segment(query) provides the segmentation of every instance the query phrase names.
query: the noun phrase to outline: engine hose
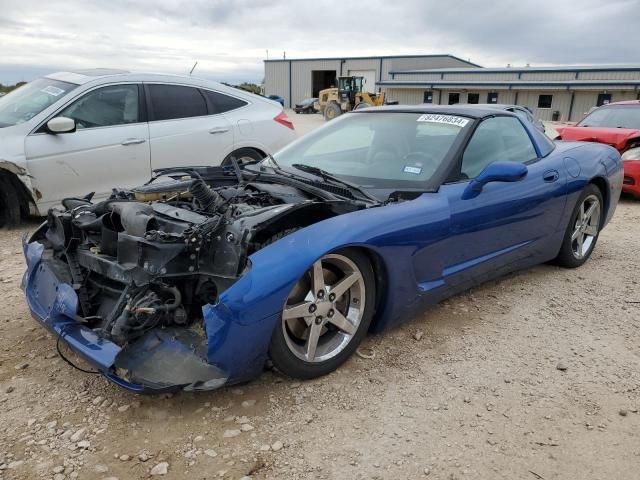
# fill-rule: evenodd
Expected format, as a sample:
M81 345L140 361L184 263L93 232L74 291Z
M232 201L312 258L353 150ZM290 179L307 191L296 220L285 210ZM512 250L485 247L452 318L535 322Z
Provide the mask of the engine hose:
M213 214L224 202L220 195L209 187L202 179L194 179L189 188L189 192L197 199L200 204L202 209Z
M159 290L163 292L172 294L174 298L173 297L173 302L164 305L155 309L159 312L168 313L174 311L182 304L182 298L181 293L178 288L172 286L170 287L160 287Z

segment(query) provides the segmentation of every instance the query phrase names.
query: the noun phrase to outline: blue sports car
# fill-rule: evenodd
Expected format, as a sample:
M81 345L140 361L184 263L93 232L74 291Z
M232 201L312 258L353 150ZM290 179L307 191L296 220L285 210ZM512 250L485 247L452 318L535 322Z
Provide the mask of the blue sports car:
M354 111L303 137L271 157L254 164L161 170L147 185L127 190L115 190L109 200L93 204L90 197L64 199L64 208L50 210L47 221L23 244L28 268L22 285L33 316L56 335L60 353L75 366L64 344L116 384L133 391L206 390L251 379L262 371L267 358L284 374L305 379L330 373L352 355L368 331L381 331L458 292L509 272L552 260L567 268L581 266L591 255L601 230L613 216L622 186L623 168L618 151L598 143L562 142L554 144L532 124L510 112L461 106L423 107L392 106Z

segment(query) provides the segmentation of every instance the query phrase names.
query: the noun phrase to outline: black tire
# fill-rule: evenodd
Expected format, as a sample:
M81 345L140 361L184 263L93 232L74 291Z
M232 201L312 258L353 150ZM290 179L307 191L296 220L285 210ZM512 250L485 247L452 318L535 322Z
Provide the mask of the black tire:
M0 228L9 228L19 225L21 220L21 205L19 196L11 181L4 175L0 173Z
M336 103L334 102L330 102L325 108L324 114L324 118L327 122L328 121L332 120L341 115L342 113L341 107Z
M360 102L355 106L353 110L358 110L370 107L372 106L370 105L365 102Z
M287 342L285 331L284 320L280 319L273 331L269 351L269 356L274 366L281 372L288 376L300 379L310 379L325 375L334 371L354 353L366 335L373 317L375 305L375 276L370 262L366 255L359 250L350 248L333 253L347 258L357 266L365 286L364 307L361 319L354 334L346 345L338 354L323 361L311 362L305 361L294 354Z
M577 201L570 218L559 254L555 259L555 263L565 268L576 268L582 266L590 257L596 245L603 222L604 207L603 198L600 190L595 184L590 184L585 187ZM587 251L584 251L582 255L576 254L576 242L572 237L577 229L581 206L588 199L596 199L599 203L599 214L597 222L597 230L592 238Z
M239 165L240 164L248 162L263 160L261 159L265 158L257 151L253 149L249 148L242 148L235 151L230 154L223 160L222 165L223 166L231 165L231 157L235 157Z

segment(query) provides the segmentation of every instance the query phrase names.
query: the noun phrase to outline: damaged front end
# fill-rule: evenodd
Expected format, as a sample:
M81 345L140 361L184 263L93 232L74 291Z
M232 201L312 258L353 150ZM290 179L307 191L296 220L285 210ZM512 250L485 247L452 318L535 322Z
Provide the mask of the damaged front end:
M313 188L297 188L289 182L271 181L268 175L238 175L238 179L218 167L202 167L183 171L166 171L145 186L130 190L115 190L108 200L95 204L86 199L65 199L64 208L51 210L46 221L24 246L27 268L23 285L32 314L106 377L125 388L139 392L156 392L181 388L188 390L210 390L228 383L246 380L260 367L264 357L248 354L249 358L233 359L228 342L243 342L243 337L252 333L245 325L234 325L233 313L219 304L220 295L251 269L249 255L294 231L327 218L361 208L356 202L318 198Z

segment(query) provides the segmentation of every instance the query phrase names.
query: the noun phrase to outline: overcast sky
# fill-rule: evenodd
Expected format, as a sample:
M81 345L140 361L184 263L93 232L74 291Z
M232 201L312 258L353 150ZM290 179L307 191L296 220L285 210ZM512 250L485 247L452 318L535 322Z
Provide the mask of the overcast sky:
M281 58L285 50L288 58L323 56L354 56L449 53L485 66L575 64L640 64L638 28L640 24L640 0L489 0L367 0L363 2L336 0L297 1L289 0L84 0L80 1L0 0L0 84L28 80L51 71L93 67L112 67L186 74L197 60L196 74L222 81L261 81L267 49L271 58Z

